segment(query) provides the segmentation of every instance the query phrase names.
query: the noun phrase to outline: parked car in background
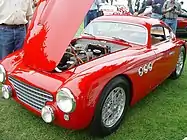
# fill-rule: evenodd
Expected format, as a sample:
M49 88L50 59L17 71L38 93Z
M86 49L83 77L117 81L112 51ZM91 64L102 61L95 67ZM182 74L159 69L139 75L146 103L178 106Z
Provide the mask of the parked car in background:
M23 49L15 52L6 57L1 63L0 68L0 80L2 87L2 94L5 100L12 98L30 111L41 117L47 123L53 123L68 129L77 129L89 128L93 135L102 136L108 135L116 131L122 122L129 106L132 106L144 97L170 76L174 79L181 77L186 57L186 48L185 41L176 38L171 29L161 21L147 17L119 16L102 16L93 20L85 29L82 35L76 39L74 36L92 3L94 0L83 0L79 1L69 0L52 0L50 1L42 1L36 9L35 13L30 25ZM76 17L72 22L72 17L76 12Z
M177 36L187 37L187 10L183 9L182 10L181 16L180 14L178 18L177 21L178 19L177 33L176 32Z

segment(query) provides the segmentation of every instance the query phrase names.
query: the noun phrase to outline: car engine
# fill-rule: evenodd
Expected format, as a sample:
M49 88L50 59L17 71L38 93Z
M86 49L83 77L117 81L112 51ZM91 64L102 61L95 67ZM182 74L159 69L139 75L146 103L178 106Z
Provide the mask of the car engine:
M94 44L90 44L86 45L78 44L72 45L70 44L66 50L66 51L63 56L60 62L57 67L58 70L63 71L71 68L75 66L77 66L83 63L85 63L93 59L95 59L111 52L111 48L106 45Z

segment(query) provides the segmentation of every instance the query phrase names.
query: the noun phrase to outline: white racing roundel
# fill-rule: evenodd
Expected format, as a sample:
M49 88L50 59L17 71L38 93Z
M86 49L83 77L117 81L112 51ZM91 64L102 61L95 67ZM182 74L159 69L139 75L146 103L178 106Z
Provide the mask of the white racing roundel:
M148 62L150 63L146 64L138 69L138 72L139 76L143 76L143 75L148 73L148 72L152 71L153 67L153 62Z

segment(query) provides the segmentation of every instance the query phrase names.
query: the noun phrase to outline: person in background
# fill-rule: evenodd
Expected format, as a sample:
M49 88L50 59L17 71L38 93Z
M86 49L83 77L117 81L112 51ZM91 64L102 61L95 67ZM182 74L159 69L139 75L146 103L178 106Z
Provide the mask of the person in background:
M164 15L164 19L165 23L169 25L173 31L175 33L176 33L177 25L177 19L179 14L180 16L181 12L181 5L178 1L177 3L177 0L169 0L165 2L163 6L163 10L162 10Z
M40 2L40 0L33 0L34 7L37 7Z
M152 0L152 5L151 3L152 7L152 12L151 17L157 19L162 19L163 16L162 11L163 6L166 0Z
M133 11L131 9L132 12L130 13L134 13L132 14L136 16L144 12L146 8L147 4L147 1L145 0L136 0L135 5L135 7Z
M141 6L141 7L138 11L138 15L144 12L147 7L147 1L145 0L143 0Z
M152 0L147 0L146 5L147 6L143 9L139 11L142 11L142 13L140 13L140 15L145 16L151 17L152 13Z
M181 7L181 9L184 9L183 8L184 2L182 1L180 1ZM181 10L181 12L182 16L183 14L186 15L186 12L182 10Z
M26 34L26 26L33 13L32 2L32 0L0 0L0 60L1 60L7 56L9 54L21 48L22 48Z
M129 12L132 14L134 14L134 12L132 4L132 0L128 0L128 4Z
M149 0L145 1L145 0L142 2L142 5L138 12L135 14L139 15L144 14L144 11L146 14L149 6L150 13L148 14L150 14L152 18L158 19L162 19L162 8L164 4L165 0Z
M181 6L185 3L183 1L180 2Z
M94 1L87 14L84 20L84 28L94 19L98 17L99 13L98 15L99 7L100 6L102 2L103 3L106 1L104 0L94 0Z

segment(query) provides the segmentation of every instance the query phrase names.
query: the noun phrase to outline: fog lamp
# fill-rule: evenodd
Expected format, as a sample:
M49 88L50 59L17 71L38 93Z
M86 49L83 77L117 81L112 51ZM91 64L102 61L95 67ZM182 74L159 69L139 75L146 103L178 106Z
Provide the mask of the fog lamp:
M4 99L8 99L12 97L12 88L11 87L7 85L3 85L2 88L2 96Z
M47 105L48 106L44 106L42 109L41 114L42 118L46 123L50 123L55 119L54 112L52 108L53 107L51 107Z

